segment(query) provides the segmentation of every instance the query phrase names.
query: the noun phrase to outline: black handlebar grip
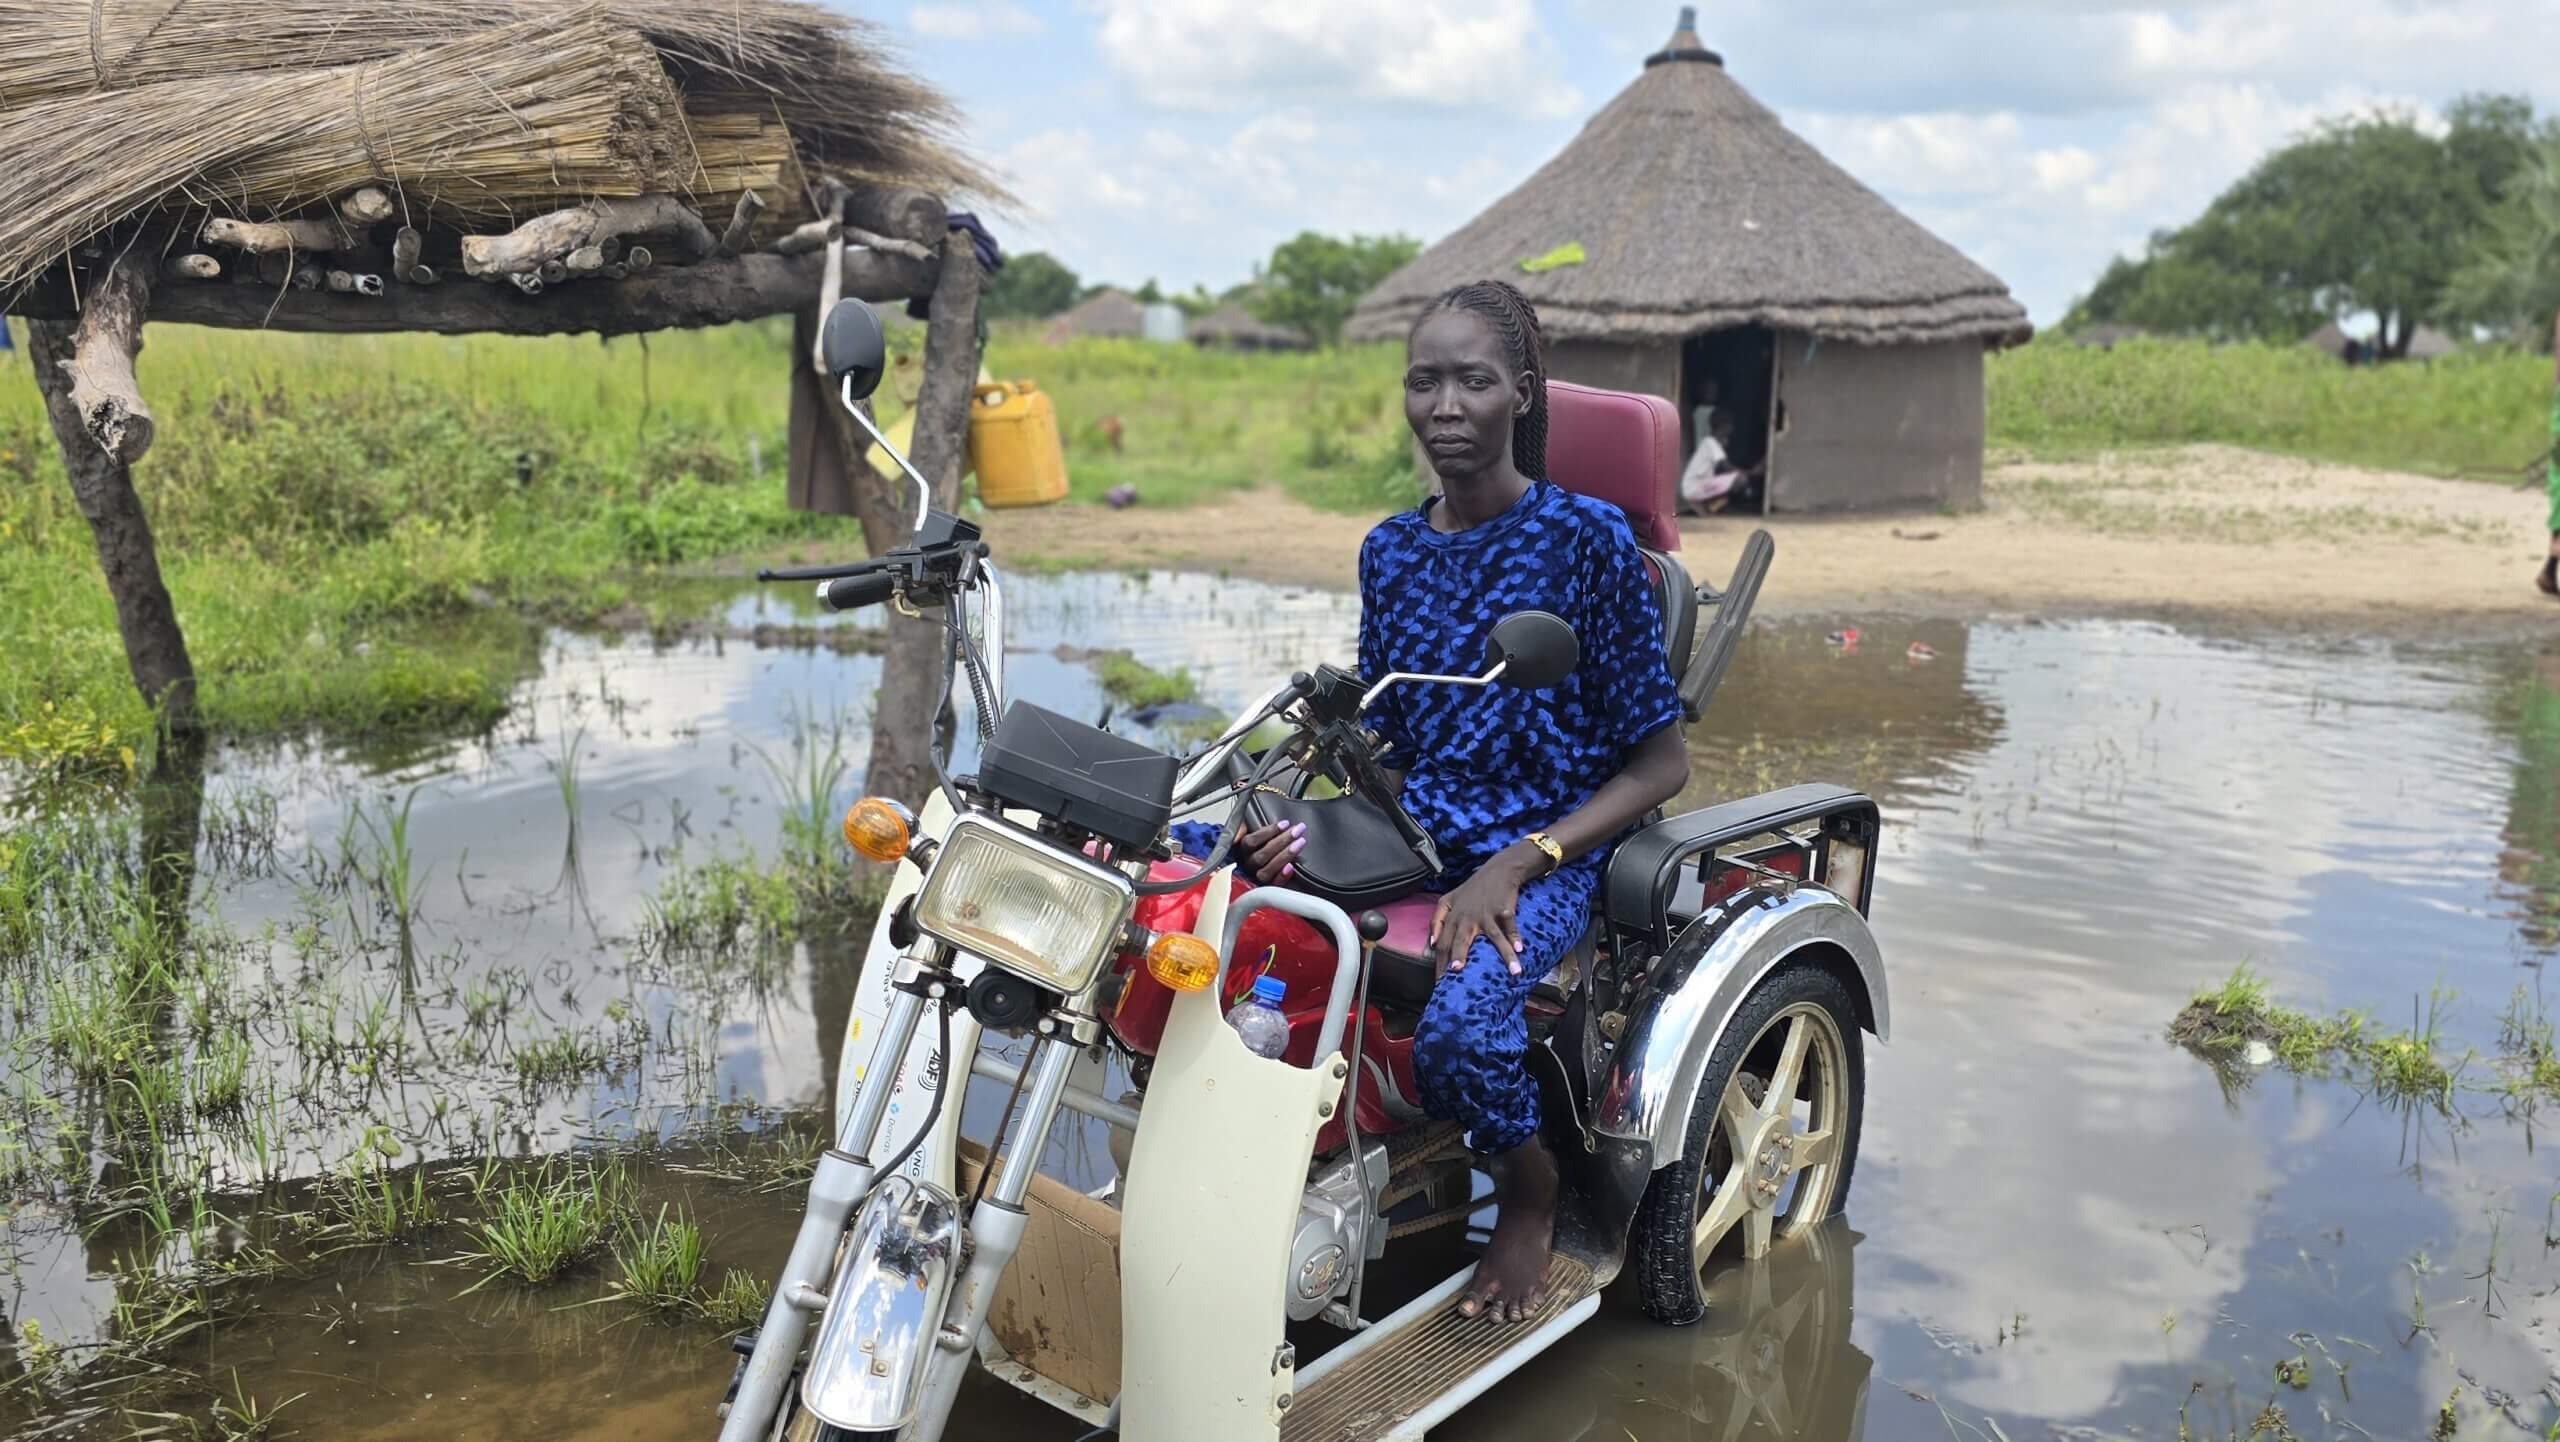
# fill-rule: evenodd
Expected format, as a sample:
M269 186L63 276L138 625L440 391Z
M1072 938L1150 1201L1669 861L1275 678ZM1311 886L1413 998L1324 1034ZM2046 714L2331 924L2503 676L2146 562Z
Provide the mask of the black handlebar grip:
M841 611L855 610L885 601L896 591L896 578L894 574L882 571L825 582L819 589L820 600L832 610Z

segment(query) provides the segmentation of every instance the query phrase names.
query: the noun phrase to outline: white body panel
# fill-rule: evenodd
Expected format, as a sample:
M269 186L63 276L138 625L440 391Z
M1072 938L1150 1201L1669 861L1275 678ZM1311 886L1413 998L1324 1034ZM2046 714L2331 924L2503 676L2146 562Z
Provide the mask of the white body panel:
M1315 1135L1342 1088L1342 1076L1333 1065L1311 1072L1252 1055L1226 1024L1209 991L1177 996L1160 1047L1126 1183L1122 1237L1123 1367L1120 1435L1127 1442L1277 1442L1285 1399L1295 1392L1294 1364L1282 1354L1290 1245Z

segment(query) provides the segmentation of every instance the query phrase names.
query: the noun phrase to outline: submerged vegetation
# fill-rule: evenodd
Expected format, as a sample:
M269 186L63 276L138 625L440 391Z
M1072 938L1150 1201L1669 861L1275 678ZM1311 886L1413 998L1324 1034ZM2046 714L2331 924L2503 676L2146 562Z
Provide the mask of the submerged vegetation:
M300 1420L272 1379L226 1391L209 1341L265 1306L271 1291L387 1266L450 1268L455 1290L513 1297L546 1312L593 1303L702 1326L753 1310L757 1285L692 1205L665 1201L664 1180L686 1174L733 1195L805 1179L819 1128L738 1108L719 1074L728 997L743 983L767 1008L786 980L807 974L800 938L858 927L869 890L814 823L843 799L842 734L808 725L758 767L740 749L741 805L771 805L780 846L761 857L733 831L689 860L683 812L668 813L648 924L619 937L598 931L580 890L496 882L427 840L442 782L350 788L324 824L290 823L279 799L204 788L202 773L60 798L0 828L0 1265L16 1266L55 1236L81 1239L112 1300L96 1327L63 1335L49 1317L14 1317L0 1343L0 1436L42 1420L46 1436L283 1436ZM591 998L592 967L518 962L496 937L539 916L631 961L629 984ZM573 728L561 755L562 834L576 832L580 743ZM241 890L268 900L262 920L226 920L223 896Z
M2244 962L2219 985L2200 989L2170 1023L2169 1038L2209 1062L2226 1078L2244 1078L2252 1067L2272 1063L2305 1075L2343 1074L2366 1083L2385 1100L2450 1108L2458 1088L2469 1087L2523 1103L2560 1102L2560 1059L2554 1059L2554 1025L2528 988L2519 985L2502 1016L2499 1052L2475 1075L2473 1054L2448 1055L2443 1035L2452 995L2440 988L2411 1004L2411 1026L2393 1029L2356 1010L2323 1017L2277 1003L2267 982Z

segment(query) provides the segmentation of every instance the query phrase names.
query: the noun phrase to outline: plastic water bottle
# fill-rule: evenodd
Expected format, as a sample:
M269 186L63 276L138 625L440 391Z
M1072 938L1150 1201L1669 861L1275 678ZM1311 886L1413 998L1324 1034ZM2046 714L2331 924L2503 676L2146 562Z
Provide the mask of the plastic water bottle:
M1288 1044L1290 1032L1287 1020L1279 1008L1286 993L1286 985L1281 979L1266 975L1256 979L1251 993L1228 1013L1227 1022L1238 1034L1246 1048L1258 1056L1274 1059L1282 1058Z

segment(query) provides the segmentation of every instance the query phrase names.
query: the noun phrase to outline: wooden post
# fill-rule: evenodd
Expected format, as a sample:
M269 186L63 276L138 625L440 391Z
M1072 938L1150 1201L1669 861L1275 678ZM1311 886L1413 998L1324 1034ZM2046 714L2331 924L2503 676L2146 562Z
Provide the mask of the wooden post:
M956 509L969 420L968 410L980 364L978 321L982 276L967 235L946 235L942 242L943 262L933 291L910 460L932 485L935 506ZM865 788L918 805L935 783L927 749L932 740L946 634L937 616L914 620L891 616ZM866 533L872 530L873 517L865 507ZM876 553L883 537L867 535Z
M183 735L195 731L195 680L189 655L161 574L149 525L132 482L129 460L149 442L147 411L138 433L128 419L102 432L93 428L82 385L98 375L119 374L128 388L150 292L149 263L129 254L107 273L75 322L30 319L27 326L31 367L51 421L77 505L91 527L135 683L172 732Z

